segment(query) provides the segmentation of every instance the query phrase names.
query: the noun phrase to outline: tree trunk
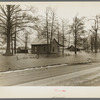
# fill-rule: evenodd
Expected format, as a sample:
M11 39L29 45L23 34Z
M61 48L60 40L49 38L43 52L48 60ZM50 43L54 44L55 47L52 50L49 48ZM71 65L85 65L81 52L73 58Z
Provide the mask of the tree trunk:
M16 33L15 31L14 43L14 52L16 55Z
M64 56L64 25L62 25L63 37L63 53L62 51L63 54L63 58Z
M91 50L93 53L93 37L91 35Z
M13 37L11 35L11 44L12 54L13 56Z
M48 13L46 8L46 25L47 37L47 57L49 57L49 38L48 25Z
M64 56L64 32L63 34L63 58Z
M53 31L54 19L54 14L53 12L52 21L51 29L51 33L50 46L50 55L52 52L52 43L53 35Z
M10 23L11 25L10 20L10 5L7 5L7 46L5 55L7 56L11 56L12 54L10 50L10 34L11 30L10 32L11 28L11 27Z
M75 56L77 53L77 35L75 31Z
M58 44L59 42L59 26L58 28ZM59 45L58 47L58 53L59 51Z
M68 47L70 47L70 32L69 35Z
M95 53L97 53L97 32L96 30L95 39Z
M25 53L27 53L27 45L28 35L26 35L25 38Z

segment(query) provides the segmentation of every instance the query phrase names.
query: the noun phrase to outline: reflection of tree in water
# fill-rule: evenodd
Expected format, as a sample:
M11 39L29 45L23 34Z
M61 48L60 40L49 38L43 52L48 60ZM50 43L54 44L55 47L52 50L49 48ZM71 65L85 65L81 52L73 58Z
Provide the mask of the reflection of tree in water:
M94 53L95 57L95 62L97 59L97 53Z

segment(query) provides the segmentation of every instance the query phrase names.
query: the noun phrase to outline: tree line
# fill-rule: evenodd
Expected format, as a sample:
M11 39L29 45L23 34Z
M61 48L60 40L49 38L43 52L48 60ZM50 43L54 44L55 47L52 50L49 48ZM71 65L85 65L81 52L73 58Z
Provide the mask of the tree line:
M55 38L56 38L59 44L60 42L63 46L63 55L64 53L64 48L67 41L69 47L70 45L70 41L73 39L74 43L75 50L75 54L77 54L77 48L81 45L85 51L86 50L88 53L90 49L93 52L97 53L100 48L100 42L99 31L100 19L99 15L97 15L94 17L90 19L88 19L88 21L92 21L91 28L88 30L85 29L85 22L87 21L85 17L78 18L80 17L76 16L73 19L73 21L70 25L69 22L67 19L60 19L58 18L56 13L55 10L49 7L47 7L45 11L45 15L35 15L36 12L34 7L31 7L23 10L20 6L21 5L0 5L0 34L2 38L5 42L7 44L6 51L5 55L8 56L12 55L15 53L16 55L16 43L18 42L17 37L19 37L21 33L24 33L25 35L25 42L24 40L25 45L25 49L27 49L28 36L31 34L35 34L30 31L31 30L36 31L37 33L37 37L40 38L46 38L47 40L47 44L51 43L54 37ZM72 36L74 37L72 38L71 39L71 35ZM48 52L49 55L49 50L47 50ZM49 49L49 47L46 48ZM13 47L14 45L14 49ZM12 47L12 51L11 49Z

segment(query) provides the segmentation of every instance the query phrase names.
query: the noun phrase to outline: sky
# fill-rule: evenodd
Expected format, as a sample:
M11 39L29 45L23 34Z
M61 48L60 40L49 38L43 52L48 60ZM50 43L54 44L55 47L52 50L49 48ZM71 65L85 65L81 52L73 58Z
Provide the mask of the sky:
M93 18L98 14L100 14L100 2L30 2L32 3L22 4L23 7L23 5L36 7L38 12L37 13L37 14L45 16L46 7L52 7L50 8L54 9L55 12L57 17L58 17L58 20L65 19L69 21L69 25L70 24L73 22L73 19L76 15L80 18L84 16L85 18L86 16L85 23L86 29L90 29L92 24L93 24L94 21L92 20L89 21L89 19Z
M40 2L36 2L32 4L34 6L38 8L39 12L39 13L44 14L46 6L47 7L53 7L51 8L55 9L56 13L57 13L58 17L62 18L66 18L70 20L77 15L76 14L80 15L78 16L85 16L89 17L94 16L99 13L100 13L100 2L48 2L50 3L46 2L42 2L38 3Z
M45 15L46 7L50 7L55 10L56 14L59 19L65 19L69 20L70 23L72 23L72 19L77 15L79 16L77 17L82 17L84 16L89 19L95 16L97 15L95 14L100 14L100 4L99 0L98 2L91 1L93 2L84 2L86 1L82 2L83 1L79 2L75 1L77 2L7 2L9 3L5 2L0 2L0 4L20 4L22 9L23 8L26 7L24 6L28 7L32 6L37 8L38 10L37 14L42 15L46 16ZM88 22L88 26L89 24L91 22Z
M90 29L91 27L92 21L90 21L86 20L89 19L93 18L94 17L98 14L100 14L100 2L84 2L80 1L82 2L7 2L9 3L5 2L6 3L1 2L2 5L2 3L5 4L20 4L21 6L21 8L33 6L34 7L36 7L38 12L35 14L40 15L46 16L45 15L46 7L50 7L55 10L56 14L56 16L57 16L59 20L64 19L69 20L69 23L72 23L73 19L77 14L78 17L82 17L85 16L87 18L85 21L85 23L86 29ZM35 34L32 36L33 40L36 36L36 34Z
M91 26L93 23L93 21L92 20L88 21L89 19L93 18L98 14L100 14L100 2L34 2L36 3L32 3L30 4L38 9L38 10L37 14L45 16L46 7L50 7L55 10L56 14L56 16L57 16L59 20L64 19L68 20L69 22L69 24L71 24L73 20L73 19L76 15L80 18L84 16L86 17L85 22L85 26L87 27L85 27L87 30L91 28Z
M90 18L96 15L96 14L100 14L100 2L48 2L50 3L46 2L42 2L38 3L40 2L36 2L31 5L36 6L34 7L38 8L38 13L42 15L45 15L45 9L46 7L50 7L54 9L55 9L56 15L57 13L58 18L63 19L63 18L68 19L71 23L72 21L72 20L77 14L79 17L86 16L88 18Z

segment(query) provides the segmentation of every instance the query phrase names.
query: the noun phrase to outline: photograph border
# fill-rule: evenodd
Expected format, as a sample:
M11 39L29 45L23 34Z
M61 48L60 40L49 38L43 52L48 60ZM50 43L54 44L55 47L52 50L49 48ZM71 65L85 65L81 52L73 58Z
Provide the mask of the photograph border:
M85 100L89 100L91 98L93 100L97 99L95 98L100 98L100 87L79 87L81 88L77 87L73 87L69 86L66 88L62 86L60 87L56 86L56 87L40 87L41 86L37 87L32 86L34 87L10 87L6 86L8 87L0 87L0 99L2 100L2 98L6 100L7 97L7 100L12 100L10 99L15 100L15 99L22 100L31 100L31 98L34 99L38 98L38 99L42 100L46 99L47 100L51 99L52 100L58 99L60 100L64 100L66 97L66 100L74 100L77 99L75 100L79 99L82 100L84 98ZM63 1L59 0L27 0L29 1L25 0L0 0L0 2L4 3L9 2L9 3L12 2L100 2L100 0L94 0L96 1L92 0L61 0ZM38 94L43 94L39 96L38 95ZM44 91L43 93L44 89L45 88L45 93ZM49 95L48 97L47 95L48 93ZM46 94L47 97L45 97ZM61 91L66 91L64 92ZM41 91L39 91L40 89ZM56 94L55 92L56 90Z

